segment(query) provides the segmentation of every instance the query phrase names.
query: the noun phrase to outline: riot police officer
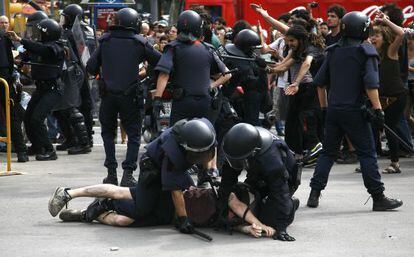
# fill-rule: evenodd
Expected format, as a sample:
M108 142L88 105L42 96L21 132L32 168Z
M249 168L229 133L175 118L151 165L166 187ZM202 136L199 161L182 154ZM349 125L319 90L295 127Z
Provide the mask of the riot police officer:
M398 208L403 204L401 200L388 198L383 195L384 187L378 169L375 147L370 123L366 120L362 109L365 93L374 108L372 121L380 124L384 122L384 116L378 96L379 81L378 68L378 53L372 45L363 42L368 36L369 18L361 12L351 12L342 17L342 30L343 36L339 42L327 48L327 56L315 78L315 84L319 85L318 90L319 100L322 108L327 108L325 126L325 134L322 151L319 157L310 185L312 189L307 203L308 207L318 207L320 193L326 186L330 170L334 162L342 137L346 133L354 146L359 159L365 187L373 199L373 211L383 211ZM326 97L326 85L330 86L329 98Z
M229 198L229 194L238 181L238 177L244 169L248 172L245 182L256 191L260 192L260 198L267 199L258 218L266 225L273 227L276 231L275 239L286 241L295 241L286 231L287 226L293 222L295 210L293 201L291 197L296 190L300 183L300 170L291 152L285 142L279 139L267 130L261 127L255 127L246 123L239 123L229 130L224 138L222 147L227 161L223 165L221 185L219 191L220 208L226 213L226 204ZM227 217L222 217L226 223Z
M61 24L63 28L63 38L67 44L68 58L68 62L66 62L65 79L67 76L74 77L63 82L71 85L66 85L64 95L65 100L60 108L60 110L54 113L58 121L66 140L62 145L57 146L57 150L68 150L68 154L81 154L90 152L92 145L92 125L93 121L92 112L92 104L89 81L86 75L81 69L85 67L82 62L82 53L79 52L80 46L83 42L76 42L73 31L73 26L77 18L80 22L83 16L83 10L78 4L71 4L65 7L61 15ZM81 22L80 27L80 33L84 38L86 45L93 50L95 49L95 42L92 28ZM77 100L70 101L69 98L81 98ZM67 90L67 87L75 87L75 89ZM87 35L92 33L88 39ZM78 92L71 91L76 89ZM87 32L92 31L91 33L84 33Z
M51 19L46 19L39 22L37 26L39 30L39 37L38 41L33 41L26 39L22 39L13 32L9 32L11 39L15 41L19 41L28 52L31 63L31 76L35 81L36 89L33 94L26 110L24 121L27 135L32 144L33 149L36 154L36 160L56 160L57 156L52 144L47 134L47 130L44 121L46 117L61 97L60 89L62 85L60 78L64 60L64 51L62 45L58 41L61 35L61 26L55 21Z
M122 165L124 172L120 186L133 186L136 182L132 175L133 171L138 167L136 163L140 144L140 137L142 121L141 113L143 106L143 101L142 96L137 96L136 91L129 89L135 87L139 79L139 64L146 61L155 66L161 55L148 43L146 39L138 35L139 14L131 8L123 8L116 13L115 20L115 26L110 28L109 33L105 33L99 40L100 44L92 55L87 64L87 69L89 73L96 75L101 71L100 75L104 87L102 91L99 119L101 124L102 130L101 134L103 139L106 157L104 166L108 168L108 176L104 179L104 183L118 184L116 170L118 165L115 156L115 133L118 125L117 120L119 114L122 125L128 136L128 144L126 158Z
M157 115L162 107L161 97L168 81L170 77L174 88L170 120L171 126L179 120L186 118L202 117L209 118L211 106L210 88L221 85L231 78L230 74L221 76L211 84L210 77L227 71L226 67L209 45L200 41L202 34L203 21L199 14L191 10L187 10L180 14L177 25L178 35L177 39L165 46L163 54L155 69L159 74L157 83L157 87L153 102L154 110Z
M237 68L238 72L234 75L224 90L225 95L230 96L234 91L237 86L242 86L244 92L243 97L243 106L238 111L244 122L257 126L260 125L259 118L260 109L265 91L267 88L267 76L265 70L266 64L263 59L257 58L255 62L253 61L229 58L225 58L225 64L231 69ZM244 29L237 34L234 39L234 43L231 43L224 46L225 54L236 57L249 58L254 57L254 49L261 46L261 41L257 33L250 29Z

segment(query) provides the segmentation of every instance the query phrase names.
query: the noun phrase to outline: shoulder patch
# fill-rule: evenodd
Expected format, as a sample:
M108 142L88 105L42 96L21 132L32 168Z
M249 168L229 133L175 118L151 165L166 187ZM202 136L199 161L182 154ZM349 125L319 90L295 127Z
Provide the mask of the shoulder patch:
M365 55L370 57L374 57L378 58L379 57L378 53L376 49L372 44L364 43L360 45L361 50L363 51Z

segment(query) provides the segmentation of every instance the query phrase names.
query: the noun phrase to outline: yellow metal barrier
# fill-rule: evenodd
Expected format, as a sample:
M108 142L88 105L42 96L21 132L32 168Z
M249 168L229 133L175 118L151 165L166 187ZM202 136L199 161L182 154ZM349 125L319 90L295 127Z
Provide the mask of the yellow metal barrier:
M4 91L5 93L5 103L6 123L6 137L0 137L0 142L5 142L7 147L7 167L6 172L0 172L0 176L2 176L21 175L21 173L17 172L12 172L11 169L11 134L10 113L10 101L9 86L6 80L0 77L0 81L3 85L5 89Z

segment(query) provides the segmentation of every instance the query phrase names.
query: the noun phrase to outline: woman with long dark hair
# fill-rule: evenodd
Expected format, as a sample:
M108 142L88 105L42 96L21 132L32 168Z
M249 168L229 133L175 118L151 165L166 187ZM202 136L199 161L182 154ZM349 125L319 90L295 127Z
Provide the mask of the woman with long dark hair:
M370 38L371 42L375 47L379 53L380 59L379 69L380 83L379 93L381 101L385 114L385 124L395 131L399 121L403 118L407 97L407 93L400 75L400 70L398 50L403 41L404 33L403 29L390 21L383 13L379 13L376 18L376 23L381 25L374 26L372 34ZM399 143L397 139L386 130L386 136L390 150L391 164L382 172L388 174L401 172L399 162Z

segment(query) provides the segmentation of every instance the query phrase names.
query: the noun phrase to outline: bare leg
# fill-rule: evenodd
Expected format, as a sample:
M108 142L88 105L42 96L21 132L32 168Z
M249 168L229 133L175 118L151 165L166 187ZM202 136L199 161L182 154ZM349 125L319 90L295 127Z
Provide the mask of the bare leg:
M120 215L115 212L109 211L111 212L106 212L100 215L97 219L100 223L107 225L115 226L119 226L123 227L128 226L134 222L134 219L132 219L126 216Z
M119 187L114 185L108 184L100 184L96 185L90 186L80 188L67 190L67 193L72 197L70 198L85 197L97 197L117 199L132 199L129 188L127 187Z

